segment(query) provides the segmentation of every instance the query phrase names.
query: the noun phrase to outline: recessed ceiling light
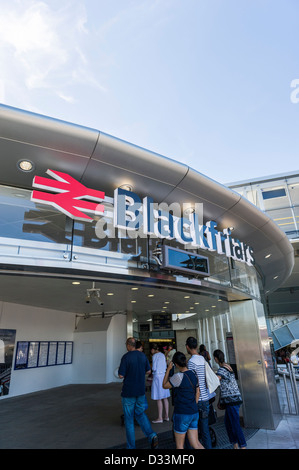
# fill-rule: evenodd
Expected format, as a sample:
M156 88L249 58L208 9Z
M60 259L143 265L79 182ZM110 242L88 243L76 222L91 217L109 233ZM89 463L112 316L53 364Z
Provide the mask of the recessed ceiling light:
M274 280L278 278L280 276L277 275L273 277Z
M218 302L221 302L222 300L223 299L218 299Z
M188 216L189 215L194 213L195 212L195 208L191 206L192 207L189 207L184 210L184 214Z
M131 290L138 290L138 287L132 287Z
M210 310L208 309L204 310L207 312Z
M132 186L128 184L124 184L118 187L122 189L123 189L127 191L132 191Z
M148 297L154 297L154 294L149 294Z
M168 301L163 302L166 304L167 304L171 303Z
M266 260L268 258L271 257L271 252L269 255L268 253L265 257Z
M80 285L80 282L76 281L72 282L73 285Z
M131 303L136 303L136 300L132 300Z
M190 311L192 309L194 309L194 307L190 307Z
M29 160L24 160L26 159L18 161L17 166L19 169L25 172L29 172L33 170L34 168L34 164Z
M213 308L216 308L216 306L214 305L210 306Z
M190 296L184 296L185 300L186 299L190 298Z
M195 302L194 305L199 305L199 302Z
M115 294L113 293L107 293L108 296L113 296Z

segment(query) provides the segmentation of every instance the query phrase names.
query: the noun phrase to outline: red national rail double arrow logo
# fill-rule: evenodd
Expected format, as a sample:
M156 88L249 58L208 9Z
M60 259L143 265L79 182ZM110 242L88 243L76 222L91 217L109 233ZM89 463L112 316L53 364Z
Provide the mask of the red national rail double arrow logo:
M68 216L74 219L84 221L91 221L94 219L85 214L85 212L93 213L97 214L104 213L104 208L103 204L99 204L99 201L103 201L105 197L105 192L89 189L66 173L50 170L48 169L46 173L51 176L54 180L42 177L35 176L33 180L33 187L48 190L53 192L56 194L34 190L31 196L32 201L50 205L57 208ZM87 202L90 200L98 202Z

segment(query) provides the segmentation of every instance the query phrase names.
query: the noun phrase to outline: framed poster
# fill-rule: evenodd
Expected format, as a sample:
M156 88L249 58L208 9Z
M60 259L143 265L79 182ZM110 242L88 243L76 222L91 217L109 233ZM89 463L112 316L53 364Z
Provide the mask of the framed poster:
M57 357L56 364L59 365L64 364L65 350L65 342L60 341L58 342L57 353Z
M69 364L72 363L73 345L73 343L71 342L66 342L65 353L65 364Z
M39 342L30 342L29 345L28 353L27 368L30 368L37 367L38 363L39 344Z
M27 368L28 351L29 347L29 342L27 341L22 341L17 343L17 347L15 363L15 369L22 369Z
M58 365L71 364L73 356L73 341L19 341L17 344L17 348L15 360L15 370L22 369L28 369Z
M16 330L6 329L0 329L0 386L0 396L8 395L9 393L10 387L11 373L13 365L13 358L15 347Z
M43 367L47 366L48 360L48 356L49 342L45 341L41 341L40 343L39 352L38 363L38 367Z
M57 364L56 363L57 349L57 343L56 341L53 341L49 342L48 362L48 366Z

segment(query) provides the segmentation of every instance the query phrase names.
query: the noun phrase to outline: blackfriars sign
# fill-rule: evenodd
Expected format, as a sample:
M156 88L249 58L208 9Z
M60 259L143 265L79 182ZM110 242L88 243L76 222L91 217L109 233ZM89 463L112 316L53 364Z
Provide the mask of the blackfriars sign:
M217 222L213 221L202 223L202 215L196 211L182 218L179 204L165 207L166 205L154 203L153 198L145 197L142 201L137 194L118 187L114 192L114 214L113 219L114 227L129 234L134 232L134 238L138 236L143 237L151 236L160 239L175 240L186 248L193 249L199 248L204 250L215 251L226 256L245 263L251 267L254 263L253 249L247 244L232 237L230 228L226 228L221 232L217 230ZM95 219L85 214L86 212L101 216L101 219L105 218L105 211L103 202L105 202L105 193L87 188L69 175L58 171L48 170L47 172L55 180L36 176L33 181L33 187L48 190L52 193L33 190L31 197L32 201L51 205L75 220L90 222ZM180 212L174 210L178 206Z

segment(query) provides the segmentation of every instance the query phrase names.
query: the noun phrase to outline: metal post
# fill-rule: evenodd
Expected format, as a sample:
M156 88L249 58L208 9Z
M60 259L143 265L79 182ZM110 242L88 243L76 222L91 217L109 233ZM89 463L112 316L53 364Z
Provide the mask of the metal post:
M289 414L291 414L291 407L289 393L287 385L286 377L286 373L284 372L282 372L283 379L286 393L287 400L288 404Z
M212 317L213 323L213 330L215 341L215 349L219 349L219 345L218 341L217 330L216 325L215 316ZM212 352L211 353L212 355Z
M294 377L290 362L289 364L288 362L287 366L289 374L290 380L291 385L292 389L293 396L295 408L295 413L297 416L299 412L298 408L298 404L296 390L296 383L294 384L295 377L294 379Z
M209 319L207 318L204 320L206 321L206 325L207 339L207 344L208 342L207 348L211 355L212 354L214 353L211 350L210 331L209 333Z
M297 409L298 413L296 414L299 414L299 395L297 385L295 373L295 370L292 363L290 363L290 368L292 372L293 381L294 389L294 394L296 401L297 405Z

